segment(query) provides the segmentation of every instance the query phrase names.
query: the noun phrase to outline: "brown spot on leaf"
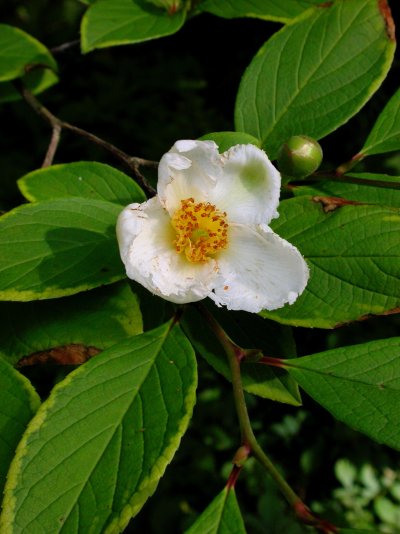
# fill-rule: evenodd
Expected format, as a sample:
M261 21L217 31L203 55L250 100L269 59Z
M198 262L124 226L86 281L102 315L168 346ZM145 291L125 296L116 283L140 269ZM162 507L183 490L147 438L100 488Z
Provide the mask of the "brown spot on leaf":
M356 319L352 321L338 323L332 328L338 328L346 325L353 322L359 322L370 319L374 317L376 317L392 315L400 313L400 307L397 307L392 309L385 311L380 314L369 314L363 315Z
M337 209L338 208L348 205L362 205L366 203L356 201L348 200L340 197L320 196L315 196L311 198L314 202L318 202L322 204L324 212L328 213Z
M58 365L78 365L84 363L89 359L98 354L101 350L95 347L82 345L83 344L70 344L64 346L52 348L45 351L39 351L34 353L19 360L17 367L23 367L35 365L51 364Z
M384 19L385 24L386 28L386 32L390 40L396 41L395 34L395 25L392 17L391 10L386 0L378 0L378 7Z
M324 2L317 4L317 6L315 7L328 8L332 6L334 2L332 1L326 1L328 2Z

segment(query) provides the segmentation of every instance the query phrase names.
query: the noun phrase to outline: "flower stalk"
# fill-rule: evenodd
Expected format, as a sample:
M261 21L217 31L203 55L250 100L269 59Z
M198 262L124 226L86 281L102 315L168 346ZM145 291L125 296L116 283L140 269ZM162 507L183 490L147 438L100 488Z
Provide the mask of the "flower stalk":
M228 487L234 486L244 462L240 461L243 457L244 461L250 455L254 456L275 482L295 514L297 519L304 524L312 526L317 530L325 534L332 534L338 532L337 527L316 515L310 510L287 482L263 450L253 432L247 408L241 377L241 363L247 355L254 356L254 351L241 348L230 338L206 307L199 303L195 306L203 316L224 349L230 366L232 386L236 410L241 432L241 444L233 459L234 466L228 481ZM271 362L267 362L268 358L264 357L262 363L279 363L280 359L270 358ZM239 463L234 461L240 455Z

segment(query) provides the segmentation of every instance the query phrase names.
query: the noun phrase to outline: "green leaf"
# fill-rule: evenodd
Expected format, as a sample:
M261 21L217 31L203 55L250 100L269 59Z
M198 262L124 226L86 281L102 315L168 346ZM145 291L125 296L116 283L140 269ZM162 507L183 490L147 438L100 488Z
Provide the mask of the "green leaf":
M84 53L88 52L94 49L120 45L132 44L169 35L177 32L184 23L186 15L184 9L170 16L166 11L150 4L146 4L137 0L99 0L89 7L82 20L81 31L81 46Z
M229 311L213 306L209 308L212 314L235 343L244 348L254 348L262 350L267 355L277 355L290 358L296 356L296 349L290 328L281 326L252 314L241 312ZM296 382L284 371L255 363L248 363L244 362L241 367L243 387L248 392L262 397L297 406L301 404L301 399ZM232 378L226 356L222 347L193 306L186 309L182 321L182 325L187 335L195 348L215 370L229 380Z
M345 178L365 181L363 184L359 183L348 183L332 180L322 180L314 185L295 186L291 189L295 196L308 195L327 196L340 197L352 201L369 203L400 208L400 177L391 176L384 174L362 173L352 173L345 175ZM384 181L388 187L377 187ZM393 183L393 188L389 187L390 183Z
M31 36L20 29L4 24L0 24L0 82L7 81L21 77L26 73L27 67L31 67L35 65L45 65L57 71L57 64L47 48Z
M20 532L89 532L93 534L105 532L120 533L153 492L179 445L182 436L187 428L195 400L196 376L196 362L192 348L177 326L168 325L132 338L114 346L78 368L54 389L48 400L44 402L29 426L19 446L6 483L3 513L0 519L0 531L4 534Z
M220 154L224 152L233 146L239 144L252 144L258 147L262 146L261 145L259 140L248 134L241 132L230 132L214 132L206 134L198 139L203 140L212 140L218 145Z
M400 215L398 210L370 205L354 205L340 207L326 214L321 203L313 201L311 197L299 197L281 202L279 209L280 218L272 222L271 227L281 236L296 246L305 257L310 268L310 279L303 293L294 304L271 312L263 310L262 315L286 324L309 327L332 328L341 323L352 321L370 314L384 314L400 305L399 262L400 247L399 232Z
M240 17L250 17L283 22L287 22L299 15L313 4L322 3L323 0L286 0L283 2L279 0L205 0L200 3L198 7L201 11L211 13L218 16L230 19Z
M47 301L39 301L24 303L6 302L0 303L0 355L14 365L22 357L31 355L36 352L47 350L72 344L79 344L100 349L105 349L124 339L142 333L142 323L138 300L126 282L121 282L76 295Z
M228 489L226 486L222 491L210 504L189 529L185 531L185 534L246 534L245 528L236 496L234 488Z
M389 101L379 116L363 147L360 152L364 156L375 154L380 154L400 149L400 88Z
M2 216L0 220L0 299L25 301L69 295L125 278L124 269L120 260L114 225L122 207L112 203L96 200L69 198L25 205L21 206Z
M400 450L400 413L398 409L400 401L400 361L399 356L400 338L390 338L357 345L345 347L307 356L285 363L285 367L311 397L328 410L334 417L379 442Z
M40 399L28 380L6 362L0 359L0 470L0 495L2 494L9 465L14 455L17 446L23 434L28 423L40 405Z
M58 81L56 73L57 69L57 63L49 51L45 46L28 34L17 28L0 23L0 102L5 102L17 100L21 98L19 93L10 81L21 77L25 86L35 94L40 93ZM37 69L34 65L38 65Z
M26 88L36 95L44 91L53 85L58 82L58 76L52 71L48 69L37 69L28 73L22 78L22 82ZM0 103L11 102L16 101L21 99L21 95L15 88L12 82L0 82Z
M385 78L394 54L395 42L386 32L386 21L376 0L338 0L332 4L328 2L321 7L308 10L296 20L279 31L257 53L244 75L239 90L236 103L235 120L237 130L246 132L262 140L262 144L271 159L275 159L280 145L293 135L305 134L318 139L333 131L356 113L368 100Z
M139 186L128 176L114 168L105 164L94 162L75 162L73 163L55 165L37 170L30 173L18 180L18 185L25 198L31 202L75 197L104 200L120 204L124 206L133 202L142 202L146 200L145 195Z

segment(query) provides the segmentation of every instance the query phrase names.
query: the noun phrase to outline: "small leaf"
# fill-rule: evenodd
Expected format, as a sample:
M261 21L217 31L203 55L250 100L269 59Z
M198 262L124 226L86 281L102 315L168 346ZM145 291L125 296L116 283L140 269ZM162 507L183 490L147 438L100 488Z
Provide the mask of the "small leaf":
M103 200L120 204L124 206L133 202L142 202L147 199L139 186L128 176L108 165L95 162L76 162L72 163L55 165L33 171L18 180L18 185L25 198L31 202L76 197Z
M363 147L360 152L364 156L375 154L380 154L400 149L400 88L389 101L379 116Z
M278 355L282 357L293 357L297 354L291 329L263 319L257 316L242 312L229 311L213 306L210 310L220 324L235 343L244 348L256 348L264 351L266 355ZM301 400L296 382L284 371L257 364L253 362L243 362L241 367L243 387L248 392L262 397L297 406L301 404ZM182 322L183 328L197 351L217 371L229 380L232 378L226 356L222 347L195 309L191 307L186 309Z
M198 7L201 11L211 13L218 16L230 19L240 17L250 17L268 20L286 22L299 15L313 4L323 3L323 0L286 0L283 2L279 0L203 0Z
M349 346L303 357L285 363L285 367L307 393L317 402L326 408L334 417L375 440L396 449L400 449L400 414L398 408L400 401L400 361L399 356L400 338L391 338L358 345Z
M261 145L259 140L248 134L241 132L213 132L205 135L200 138L200 140L212 140L218 145L220 154L224 152L233 146L239 144L252 144L258 147L262 146Z
M332 180L322 180L314 185L295 186L292 190L295 196L307 195L328 196L340 197L349 200L363 203L374 204L391 207L396 207L400 208L400 176L391 176L384 174L362 173L348 173L345 177L350 179L363 180L365 183L348 183ZM386 187L377 187L381 182L385 182ZM393 187L389 186L393 183Z
M149 4L145 4L137 0L99 0L90 6L83 18L81 27L82 51L86 53L94 49L120 45L132 44L169 35L177 32L182 26L185 20L185 11L181 10L171 16L164 10Z
M38 352L73 344L82 344L87 347L94 347L98 349L105 349L124 339L142 333L141 315L137 298L132 292L128 284L124 282L115 284L61 299L53 299L46 301L38 301L25 303L7 302L0 303L0 355L13 364L17 363L20 358L30 356Z
M54 389L48 400L43 403L20 444L9 474L0 524L2 534L21 532L90 532L94 534L105 532L121 532L153 492L173 456L188 425L195 400L196 376L196 362L192 348L177 326L168 325L132 338L110 348L74 371Z
M306 135L318 139L333 131L355 114L368 100L381 84L391 64L395 48L394 36L386 34L389 22L379 10L379 2L375 0L339 0L307 11L292 23L286 26L273 36L257 53L244 75L239 90L236 103L235 122L237 130L246 132L262 140L262 144L271 159L275 159L280 145L293 135Z
M22 97L13 85L11 81L21 77L24 85L33 93L37 94L43 91L58 81L56 73L57 69L57 64L53 57L45 46L28 34L17 28L0 23L0 102L7 102L17 100Z
M7 81L23 76L27 71L27 67L31 67L35 65L46 65L55 71L57 68L57 64L47 48L31 36L18 28L4 24L0 24L0 82Z
M116 219L122 207L112 203L96 200L69 198L25 205L17 208L2 216L0 220L0 299L5 300L15 300L24 301L56 297L73 294L119 280L125 277L123 266L120 260L115 231Z
M371 314L384 314L396 309L400 304L400 289L398 281L400 276L400 242L398 238L398 230L400 223L400 210L364 204L339 207L327 214L324 210L325 206L309 197L303 197L282 201L279 208L280 217L271 223L273 230L296 246L305 257L310 268L310 279L303 294L292 304L271 312L265 311L261 312L263 316L287 324L310 327L332 328L342 323L352 321Z
M46 69L38 69L30 72L23 76L22 79L23 85L35 95L44 91L53 85L58 82L58 77L52 70ZM12 82L0 82L0 103L12 102L20 100L22 98L19 92L17 91Z
M28 380L2 359L0 359L0 470L0 495L2 494L9 465L14 455L17 446L23 434L28 423L40 406L40 399Z
M221 493L215 498L189 529L185 531L185 534L246 534L245 528L236 496L234 488L228 489L226 486Z

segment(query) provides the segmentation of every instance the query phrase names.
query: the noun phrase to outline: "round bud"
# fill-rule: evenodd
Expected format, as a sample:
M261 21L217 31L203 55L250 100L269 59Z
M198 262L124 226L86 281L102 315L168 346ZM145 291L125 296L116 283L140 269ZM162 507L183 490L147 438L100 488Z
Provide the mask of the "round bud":
M317 141L305 135L297 135L292 137L282 145L279 151L277 162L280 172L286 175L297 178L303 178L308 176L317 170L322 161L323 155L321 147Z

